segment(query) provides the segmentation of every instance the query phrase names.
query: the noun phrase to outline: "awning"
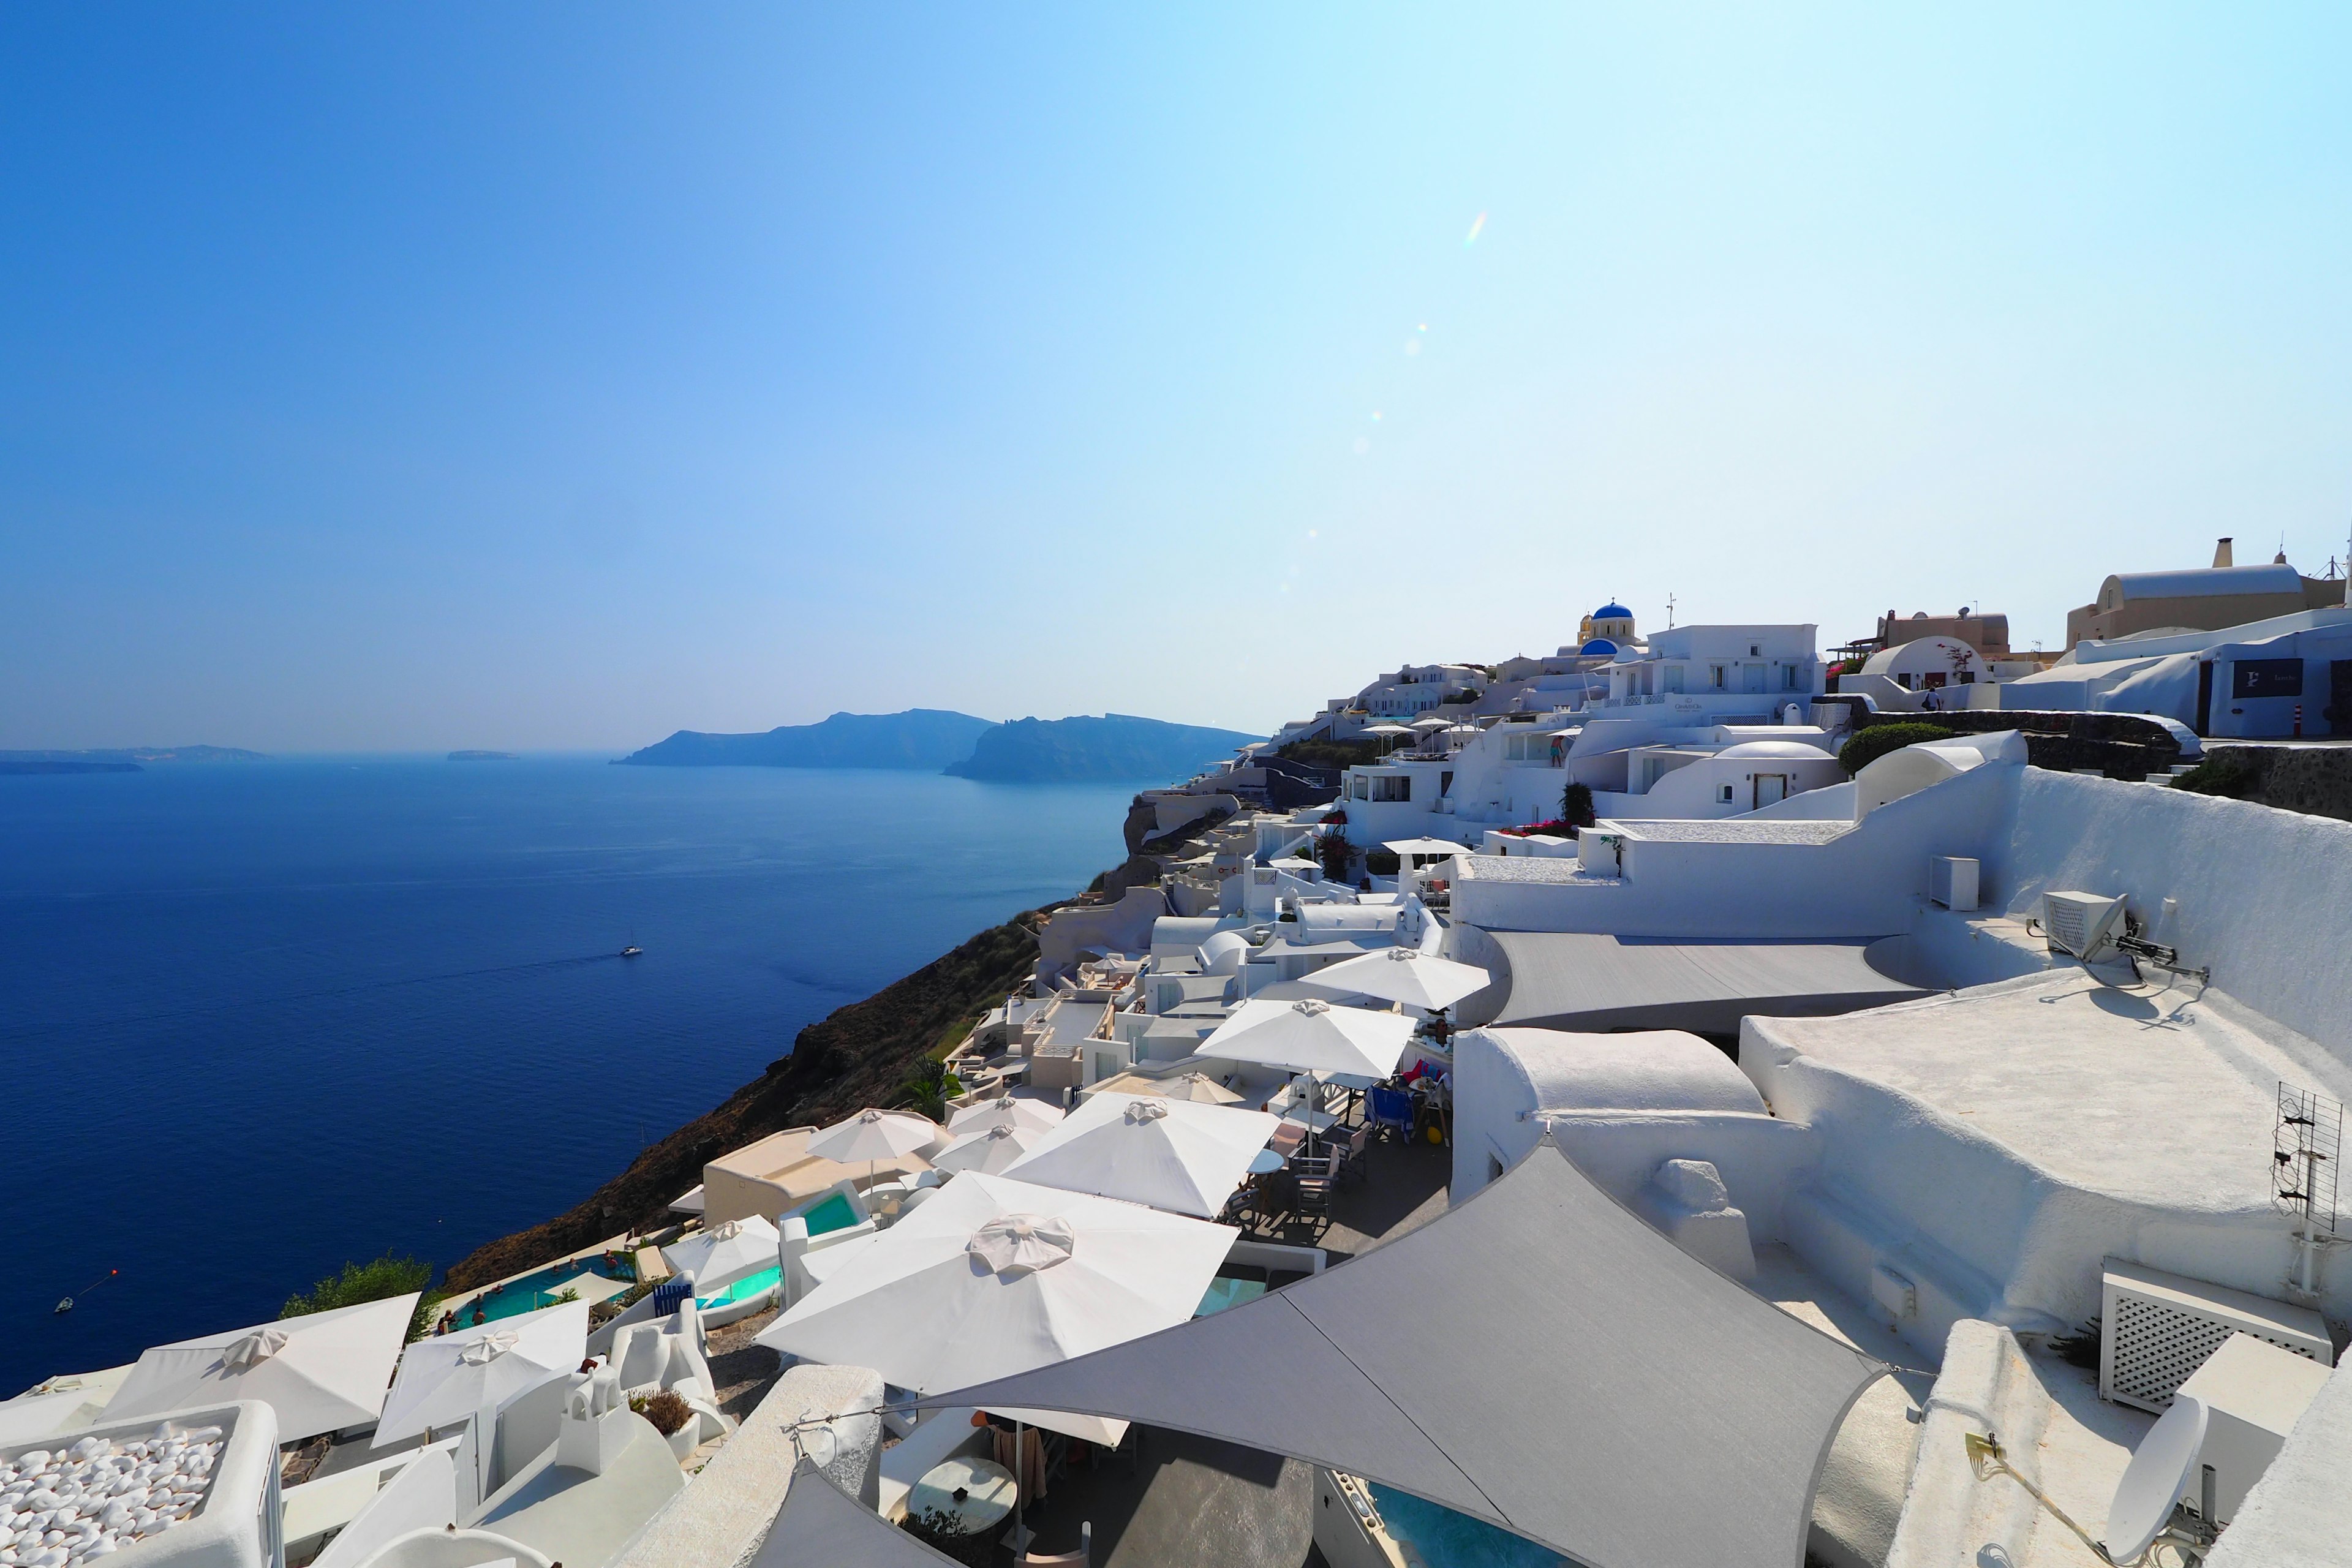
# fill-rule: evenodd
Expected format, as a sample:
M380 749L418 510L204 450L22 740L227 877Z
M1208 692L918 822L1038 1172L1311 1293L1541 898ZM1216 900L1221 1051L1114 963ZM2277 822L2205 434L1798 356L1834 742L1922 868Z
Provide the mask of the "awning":
M1686 1255L1592 1184L1549 1140L1510 1173L1439 1218L1352 1261L1244 1305L1088 1355L936 1396L925 1404L1058 1409L1116 1416L1242 1444L1368 1478L1516 1531L1592 1568L1798 1568L1822 1464L1851 1405L1885 1367L1768 1303ZM1433 1303L1445 1331L1429 1331Z
M750 1568L933 1568L954 1562L846 1495L814 1465L803 1458L791 1475L785 1497L764 1542L751 1559Z
M1504 961L1495 989L1465 1002L1458 1016L1465 1026L1538 1026L1582 1032L1626 1028L1677 1028L1704 1033L1734 1033L1744 1015L1822 1016L1908 1000L1930 994L1882 973L1866 961L1863 942L1675 943L1589 933L1489 932Z

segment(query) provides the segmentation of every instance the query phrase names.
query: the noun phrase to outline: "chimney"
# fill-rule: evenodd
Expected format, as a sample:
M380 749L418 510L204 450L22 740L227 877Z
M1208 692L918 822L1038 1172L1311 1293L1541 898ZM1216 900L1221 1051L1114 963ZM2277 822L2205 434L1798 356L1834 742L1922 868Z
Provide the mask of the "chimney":
M2232 551L2232 537L2223 536L2217 541L2212 564L2216 568L2228 568L2233 566Z

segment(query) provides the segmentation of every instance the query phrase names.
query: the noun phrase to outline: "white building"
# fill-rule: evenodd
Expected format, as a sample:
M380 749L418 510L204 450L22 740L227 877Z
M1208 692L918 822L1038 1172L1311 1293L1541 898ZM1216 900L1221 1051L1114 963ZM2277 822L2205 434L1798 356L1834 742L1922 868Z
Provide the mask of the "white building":
M1684 722L1773 723L1791 703L1801 712L1824 689L1824 668L1816 648L1816 626L1690 626L1654 634L1645 651L1622 653L1609 666L1610 694L1593 708L1596 712L1611 713L1659 707Z

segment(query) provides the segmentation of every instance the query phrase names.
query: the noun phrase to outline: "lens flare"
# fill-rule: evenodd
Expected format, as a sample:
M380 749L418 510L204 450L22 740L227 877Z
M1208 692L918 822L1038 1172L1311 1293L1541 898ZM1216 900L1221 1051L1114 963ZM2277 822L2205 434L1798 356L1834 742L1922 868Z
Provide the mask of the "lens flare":
M1475 244L1479 237L1487 218L1487 213L1482 210L1476 216L1471 226L1464 242L1465 247Z

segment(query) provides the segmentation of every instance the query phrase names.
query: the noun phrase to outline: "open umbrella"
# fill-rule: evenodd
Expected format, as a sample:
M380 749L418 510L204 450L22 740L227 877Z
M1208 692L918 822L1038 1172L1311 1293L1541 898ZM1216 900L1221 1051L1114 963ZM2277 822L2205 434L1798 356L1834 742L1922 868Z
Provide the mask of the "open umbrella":
M574 1372L585 1356L590 1309L586 1301L572 1301L419 1341L404 1351L373 1442L377 1447L497 1411L506 1401L552 1376ZM485 1420L477 1431L477 1444L487 1450L489 1423Z
M1302 978L1302 983L1337 994L1362 994L1433 1011L1444 1009L1493 984L1493 976L1485 969L1402 947L1391 947L1326 967Z
M1004 1172L1012 1178L1210 1218L1218 1214L1280 1124L1280 1118L1265 1112L1152 1097L1098 1094L1075 1111L1024 1158Z
M761 1215L725 1222L660 1249L662 1257L676 1277L693 1277L699 1295L716 1297L721 1289L733 1281L779 1267L780 1234L775 1225Z
M277 1416L280 1442L291 1442L377 1419L419 1295L414 1293L155 1347L145 1352L106 1407L108 1423L189 1407L251 1399L270 1405Z
M930 1162L935 1169L950 1172L976 1171L994 1174L1017 1162L1049 1134L1047 1131L1005 1121L985 1122L962 1134Z
M805 1148L809 1155L847 1164L862 1160L869 1164L869 1186L873 1184L875 1165L882 1159L894 1159L917 1151L937 1140L941 1130L929 1119L908 1112L866 1109L811 1137Z
M952 1134L961 1135L1000 1123L1023 1126L1042 1131L1049 1130L1064 1118L1061 1109L1043 1100L1005 1095L986 1100L953 1111L946 1129Z
M790 1355L825 1363L873 1367L891 1384L918 1392L934 1392L1060 1361L1184 1322L1192 1317L1234 1239L1234 1229L1131 1204L967 1171L950 1181L760 1332L757 1342Z
M1202 1104L1230 1105L1240 1103L1244 1097L1198 1072L1192 1072L1171 1079L1139 1081L1128 1086L1133 1092Z
M1415 1027L1412 1020L1402 1015L1341 1006L1310 998L1293 1001L1254 999L1244 1003L1197 1047L1198 1055L1281 1068L1295 1072L1325 1072L1382 1079L1396 1070L1398 1060Z

